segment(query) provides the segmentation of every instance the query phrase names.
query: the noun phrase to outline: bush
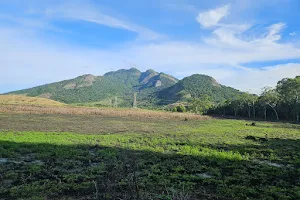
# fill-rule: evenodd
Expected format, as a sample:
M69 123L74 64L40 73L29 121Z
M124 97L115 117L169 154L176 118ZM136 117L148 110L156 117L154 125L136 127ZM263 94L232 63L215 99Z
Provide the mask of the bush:
M176 107L178 113L179 112L186 112L186 110L185 106L181 105Z
M177 112L178 111L176 106L175 106L170 110L173 112Z

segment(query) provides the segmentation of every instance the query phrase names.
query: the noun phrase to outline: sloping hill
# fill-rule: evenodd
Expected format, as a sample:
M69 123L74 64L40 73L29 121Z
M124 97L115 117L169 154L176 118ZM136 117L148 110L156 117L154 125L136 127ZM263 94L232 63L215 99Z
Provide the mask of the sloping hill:
M90 102L94 101L101 100L108 97L112 94L117 94L122 91L127 91L128 89L125 85L120 82L116 82L110 79L111 78L94 77L92 82L91 79L92 75L84 75L73 79L44 85L24 90L13 92L15 94L23 94L34 97L38 96L47 97L47 98L66 103L71 103Z
M33 97L43 97L66 103L85 103L105 101L109 102L117 95L119 99L120 106L130 106L133 100L133 95L136 91L139 93L138 97L141 102L148 101L153 93L174 85L178 80L172 76L156 72L153 70L148 70L145 72L141 72L134 68L127 70L123 69L113 72L106 73L102 76L84 75L73 79L44 85L28 89L13 92L9 94L21 94Z
M94 76L90 74L77 77L77 78L44 85L28 89L12 92L9 94L20 94L35 97L42 97L69 104L79 104L103 106L111 106L116 96L117 98L118 106L125 107L132 106L134 93L138 93L137 98L139 106L147 106L171 104L180 101L186 101L192 98L198 98L204 95L208 95L213 102L220 102L240 94L240 92L232 88L221 85L211 77L204 75L196 74L185 78L179 81L175 78L167 74L157 72L153 70L149 70L142 72L134 68L126 70L124 69L107 73L102 76Z
M7 105L10 104L26 105L30 104L35 105L40 105L57 106L62 106L66 104L63 104L63 103L48 99L39 97L30 97L22 95L0 95L0 105L3 104Z
M191 76L184 78L174 85L159 92L158 95L158 99L160 99L160 104L167 104L174 103L178 101L184 101L190 98L199 98L204 95L209 96L213 102L220 102L233 97L240 94L241 92L235 89L221 85L216 80L209 76L205 75L196 74Z

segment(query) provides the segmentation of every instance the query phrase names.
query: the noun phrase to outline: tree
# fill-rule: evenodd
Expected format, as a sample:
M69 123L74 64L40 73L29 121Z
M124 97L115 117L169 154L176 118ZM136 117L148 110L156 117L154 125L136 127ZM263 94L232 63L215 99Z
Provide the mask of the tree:
M276 89L278 92L280 96L280 98L285 108L285 112L287 117L288 117L288 108L290 107L293 111L294 112L296 117L296 121L299 122L299 105L300 85L300 76L297 76L297 77L293 79L291 78L285 78L278 82Z
M223 115L226 116L226 108L230 107L231 103L232 103L230 99L225 100L222 104L223 110Z
M239 99L241 103L245 106L246 106L248 114L249 120L251 117L251 106L253 109L253 116L255 120L255 104L257 101L257 96L252 94L247 93L243 93L240 97L240 99Z
M231 104L233 108L234 112L234 116L237 117L238 111L243 108L243 102L242 102L240 97L237 98L232 101L231 100Z
M275 89L269 87L263 88L262 92L260 96L255 95L247 93L242 93L238 96L234 98L229 101L224 101L220 104L213 108L208 111L212 114L233 115L236 117L238 115L242 117L246 116L250 119L252 116L254 119L259 118L263 118L266 120L268 117L269 112L275 115L277 120L282 117L286 116L287 121L292 119L298 122L300 121L300 75L295 78L285 78L278 82Z
M250 97L249 95L249 102L250 100L252 104L253 114L253 118L255 121L256 117L256 107L255 106L258 101L258 96L250 94L249 93Z
M279 120L278 111L277 113L276 107L279 101L279 96L276 90L273 89L269 87L265 87L262 92L260 96L260 101L264 106L264 111L265 119L267 119L267 112L266 107L269 106L272 108L276 115L277 120Z
M213 104L210 100L210 97L207 95L203 95L199 98L194 98L189 102L189 106L188 106L190 111L201 114L205 113L211 108L212 108Z

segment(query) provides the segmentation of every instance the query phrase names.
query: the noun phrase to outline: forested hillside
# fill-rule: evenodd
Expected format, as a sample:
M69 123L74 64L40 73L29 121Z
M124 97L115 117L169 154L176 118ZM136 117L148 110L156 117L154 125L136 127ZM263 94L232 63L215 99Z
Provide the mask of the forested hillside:
M165 104L174 103L180 101L187 101L193 99L201 98L204 96L208 96L211 102L217 103L238 95L242 93L235 89L221 85L216 80L209 76L205 75L196 74L189 77L187 77L181 80L176 84L171 87L166 89L159 92L159 99L161 99L160 103Z
M187 111L199 113L238 117L245 117L254 119L300 121L300 102L299 98L300 92L300 75L295 78L287 78L280 80L275 88L264 88L261 94L257 95L241 92L235 89L220 84L210 76L197 74L179 80L167 74L157 72L153 70L149 70L142 72L134 68L128 69L123 69L107 73L102 76L95 76L90 74L81 76L74 79L48 84L28 89L12 92L7 94L17 94L26 95L32 97L41 97L69 104L97 106L107 106L132 107L135 93L139 107L160 107L168 105L165 109L174 111L183 112Z
M145 72L141 72L133 67L132 69L126 70L122 69L114 72L107 73L102 76L84 75L73 79L44 85L32 88L8 93L11 94L23 94L34 97L38 96L55 100L65 103L86 103L97 102L100 104L107 104L114 103L115 97L118 97L118 106L131 106L133 99L133 94L138 92L138 100L150 104L152 98L154 103L155 96L154 93L171 86L175 84L178 80L170 75L156 72L153 70L148 70Z
M9 94L21 94L34 97L43 97L70 104L88 104L102 106L111 106L116 105L124 107L128 107L132 106L134 93L137 93L137 99L139 106L148 107L164 105L170 104L178 102L187 101L205 96L208 96L211 102L218 103L241 93L239 91L232 88L221 85L215 81L212 77L196 74L179 81L175 78L168 74L160 73L150 69L145 72L142 72L134 68L127 70L123 69L116 71L107 73L102 76L85 75L72 79L40 86L28 89L12 92Z

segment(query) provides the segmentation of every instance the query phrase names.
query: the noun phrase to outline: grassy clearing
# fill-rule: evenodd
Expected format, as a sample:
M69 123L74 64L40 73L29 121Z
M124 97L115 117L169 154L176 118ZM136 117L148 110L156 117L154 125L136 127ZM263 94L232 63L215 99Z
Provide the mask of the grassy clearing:
M65 105L65 104L52 100L44 98L36 97L30 97L22 95L0 95L0 105L2 104L7 105L11 104L16 105L35 105L54 106L61 106Z
M65 106L61 107L53 106L46 106L24 105L0 105L0 113L11 113L48 114L76 115L97 115L111 117L129 117L144 118L144 119L148 118L171 119L179 119L202 120L207 120L212 118L190 113L174 113L163 111L154 111L141 109L115 108L117 109L107 108L93 108L83 107Z
M112 199L260 199L300 199L300 126L278 123L259 123L254 127L244 125L248 122L235 120L198 120L166 119L126 117L89 116L61 115L13 114L1 113L0 121L0 199ZM245 138L252 135L251 139Z

